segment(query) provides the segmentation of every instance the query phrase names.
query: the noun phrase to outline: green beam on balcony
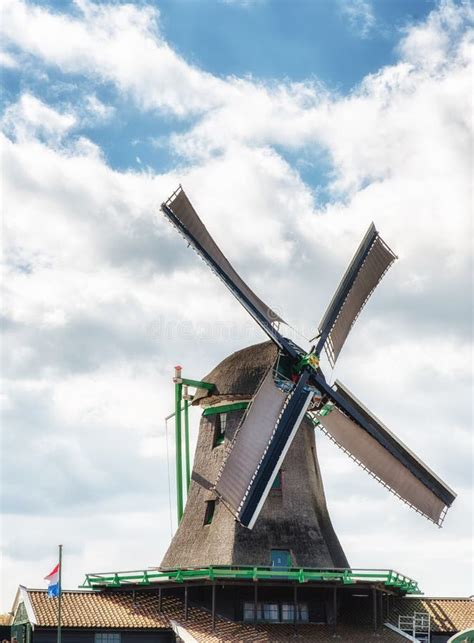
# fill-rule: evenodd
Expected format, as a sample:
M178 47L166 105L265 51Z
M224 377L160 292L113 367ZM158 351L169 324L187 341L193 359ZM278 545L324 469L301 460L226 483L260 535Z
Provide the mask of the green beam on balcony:
M263 580L271 580L292 581L300 583L314 582L341 583L345 585L353 585L357 583L377 583L411 594L420 594L418 584L412 579L391 570L372 570L350 569L320 570L308 568L288 568L282 569L267 567L248 567L212 566L212 567L180 569L161 571L114 572L99 574L87 574L82 587L95 588L126 586L144 584L148 585L154 582L167 581L179 583L199 579L212 581L229 579L254 581Z
M242 401L238 402L216 406L209 407L204 410L203 415L206 417L212 415L223 413L228 413L234 411L245 409L248 407L249 403L248 401Z
M191 387L192 387L209 390L210 391L214 388L214 384L207 382L189 379L187 378L182 378L182 383Z

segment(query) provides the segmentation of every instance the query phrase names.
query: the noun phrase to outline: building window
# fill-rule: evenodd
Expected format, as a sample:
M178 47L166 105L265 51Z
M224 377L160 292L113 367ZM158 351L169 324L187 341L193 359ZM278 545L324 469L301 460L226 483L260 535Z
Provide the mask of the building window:
M279 622L279 607L278 603L264 603L263 610L264 620L267 622Z
M243 619L246 622L254 622L254 602L244 602ZM257 621L259 622L263 621L263 603L257 603Z
M243 611L243 621L246 622L253 622L254 618L254 604L250 602L244 602Z
M294 618L294 607L293 603L282 603L282 622L293 622Z
M118 632L96 632L95 635L95 643L120 643L121 639L121 634Z
M308 604L306 603L299 603L298 606L298 621L301 622L305 623L309 622L309 615Z
M214 514L215 508L216 500L210 500L206 502L206 507L204 521L204 525L210 525L212 522Z
M222 413L218 415L220 416L221 430L222 434L226 433L225 432L227 419L227 415L226 413Z
M257 622L273 622L290 623L294 622L294 604L289 602L277 603L263 603L259 602L257 605ZM309 623L309 618L308 603L297 603L297 616L298 622ZM244 602L243 607L243 622L254 622L254 602Z
M254 602L244 602L243 617L244 622L254 622ZM264 604L258 601L257 606L257 622L264 622Z
M281 621L285 623L292 622L294 621L294 603L282 603L281 608ZM305 623L309 622L309 618L308 603L297 603L297 621Z
M213 447L216 447L224 442L225 434L227 419L227 413L216 413L214 421L214 432Z
M286 568L291 567L291 558L289 550L271 550L271 567Z

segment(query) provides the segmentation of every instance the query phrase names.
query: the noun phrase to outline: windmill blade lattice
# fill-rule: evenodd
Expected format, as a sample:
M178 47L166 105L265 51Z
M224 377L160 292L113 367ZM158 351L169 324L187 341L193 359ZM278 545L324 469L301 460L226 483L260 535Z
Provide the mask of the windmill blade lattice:
M294 357L299 354L292 342L282 337L275 327L275 322L286 322L258 297L241 278L224 255L200 219L184 191L180 186L161 207L162 211L188 242L224 283L267 334L276 344Z
M452 504L456 496L448 486L444 483L376 417L340 382L336 381L334 387L338 399L333 408L327 408L317 413L317 420L326 434L344 451L375 478L406 503L436 524L441 525L448 507Z
M233 512L238 520L245 526L252 528L258 516L276 475L306 412L314 392L306 386L309 374L302 377L290 392L283 392L274 382L273 369L269 369L246 414L224 461L215 486L216 492Z
M319 325L320 338L316 348L317 355L324 348L328 357L330 364L334 366L351 329L370 296L386 272L397 257L383 241L372 223L362 241L342 279Z

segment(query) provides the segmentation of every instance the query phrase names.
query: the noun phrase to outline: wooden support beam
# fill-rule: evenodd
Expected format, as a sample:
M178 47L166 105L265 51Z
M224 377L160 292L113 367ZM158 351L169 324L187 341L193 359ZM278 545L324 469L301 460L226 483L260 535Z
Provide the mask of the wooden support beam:
M297 584L294 584L293 591L293 604L294 608L293 623L295 634L297 631L297 627L298 609L297 588L298 590Z
M189 585L185 584L184 589L184 619L186 623L188 619L188 586Z
M212 585L212 630L214 633L215 629L215 620L216 596L216 586L214 582Z
M377 629L377 596L376 589L374 588L372 589L373 607L373 625L374 633Z
M254 583L254 627L256 627L257 623L257 617L258 597L258 584L255 580Z

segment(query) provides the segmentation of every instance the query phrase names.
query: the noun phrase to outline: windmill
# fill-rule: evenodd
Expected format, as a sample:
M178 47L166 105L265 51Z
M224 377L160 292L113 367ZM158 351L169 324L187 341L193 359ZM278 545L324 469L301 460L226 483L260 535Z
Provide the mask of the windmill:
M279 357L274 367L268 369L229 444L218 472L211 484L213 491L244 528L253 529L281 466L300 426L309 417L344 451L383 485L416 511L440 526L448 509L456 497L455 493L408 448L339 381L329 384L319 366L321 351L325 349L330 365L334 366L351 329L368 299L396 257L380 236L372 223L347 269L318 327L317 342L308 354L279 331L284 320L260 299L240 277L218 247L197 214L183 189L179 187L161 207L163 213L234 295L276 346Z

